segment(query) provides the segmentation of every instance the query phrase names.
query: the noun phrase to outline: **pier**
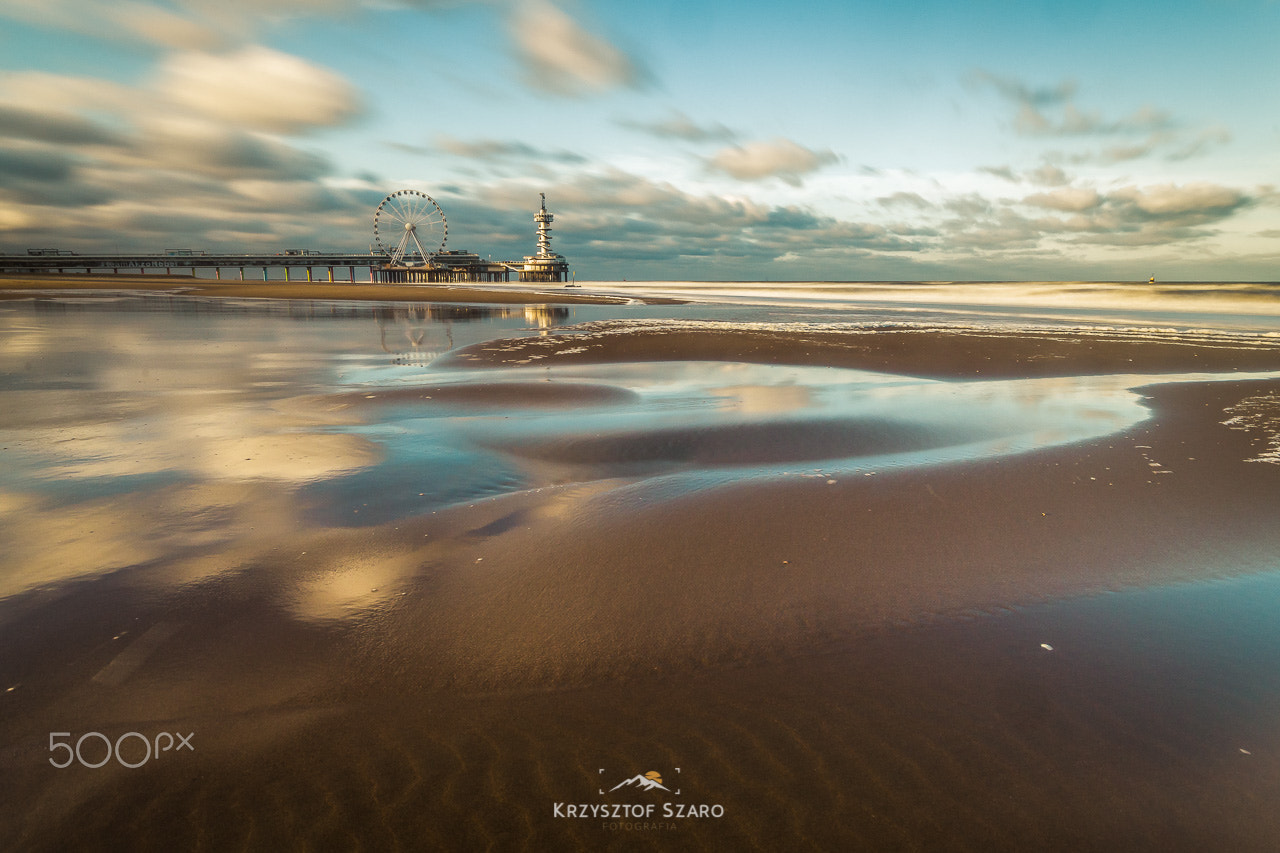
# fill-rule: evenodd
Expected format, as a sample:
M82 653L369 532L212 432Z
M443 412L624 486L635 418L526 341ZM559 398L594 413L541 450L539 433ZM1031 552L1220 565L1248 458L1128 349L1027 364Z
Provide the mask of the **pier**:
M189 250L179 253L147 254L78 254L62 250L33 250L24 255L0 255L0 273L149 273L212 269L216 278L253 279L269 280L271 270L282 270L284 280L356 282L358 269L362 271L361 280L376 281L374 271L386 263L386 257L375 254L355 254L328 252L309 252L266 254L228 254Z
M424 193L403 189L385 198L374 213L374 236L378 248L366 253L289 249L274 253L223 253L194 249L172 249L152 254L81 254L61 248L28 249L25 254L0 254L0 274L81 273L119 274L211 270L215 279L253 280L277 280L292 281L420 283L508 282L514 277L520 282L564 282L569 280L568 262L550 248L552 214L547 211L544 193L540 209L534 215L536 230L536 252L518 261L493 261L470 252L444 249L448 225L438 204Z

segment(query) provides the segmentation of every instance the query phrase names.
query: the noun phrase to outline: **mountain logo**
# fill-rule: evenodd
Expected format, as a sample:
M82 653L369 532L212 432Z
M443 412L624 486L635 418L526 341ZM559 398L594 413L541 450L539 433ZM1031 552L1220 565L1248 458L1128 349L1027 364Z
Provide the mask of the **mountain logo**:
M662 777L658 771L649 771L643 774L638 774L621 782L609 790L612 792L624 787L636 786L638 790L648 790L659 789L671 793L670 789L662 784Z

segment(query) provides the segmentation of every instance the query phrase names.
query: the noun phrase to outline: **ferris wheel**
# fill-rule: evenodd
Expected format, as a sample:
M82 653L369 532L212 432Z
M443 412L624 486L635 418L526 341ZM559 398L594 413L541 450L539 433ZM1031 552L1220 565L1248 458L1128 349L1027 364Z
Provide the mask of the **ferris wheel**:
M406 258L417 255L417 263L425 263L429 256L442 251L447 238L447 222L441 207L429 196L417 190L400 190L384 198L374 213L374 237L379 248L389 256L393 264L407 263Z

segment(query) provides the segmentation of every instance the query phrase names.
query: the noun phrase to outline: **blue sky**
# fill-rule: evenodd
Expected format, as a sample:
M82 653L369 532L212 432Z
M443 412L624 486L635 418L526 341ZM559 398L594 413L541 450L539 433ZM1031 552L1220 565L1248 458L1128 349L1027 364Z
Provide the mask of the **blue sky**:
M23 253L30 247L154 251L178 247L257 252L299 247L367 250L376 203L399 188L432 194L449 218L449 246L512 259L532 251L532 213L543 191L556 218L555 244L582 279L1142 279L1280 279L1280 3L1273 0L1178 0L1161 3L970 2L862 3L593 2L573 0L0 0L0 251Z

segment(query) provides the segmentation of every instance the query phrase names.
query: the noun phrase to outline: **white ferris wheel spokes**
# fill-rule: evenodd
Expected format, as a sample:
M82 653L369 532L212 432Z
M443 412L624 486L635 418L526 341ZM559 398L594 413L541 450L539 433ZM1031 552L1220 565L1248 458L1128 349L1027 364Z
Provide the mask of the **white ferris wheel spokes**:
M388 255L393 264L407 263L406 259L416 255L416 263L425 263L431 255L442 251L447 238L447 222L441 208L430 196L415 190L400 190L384 198L375 211L374 220L374 237L379 248Z

